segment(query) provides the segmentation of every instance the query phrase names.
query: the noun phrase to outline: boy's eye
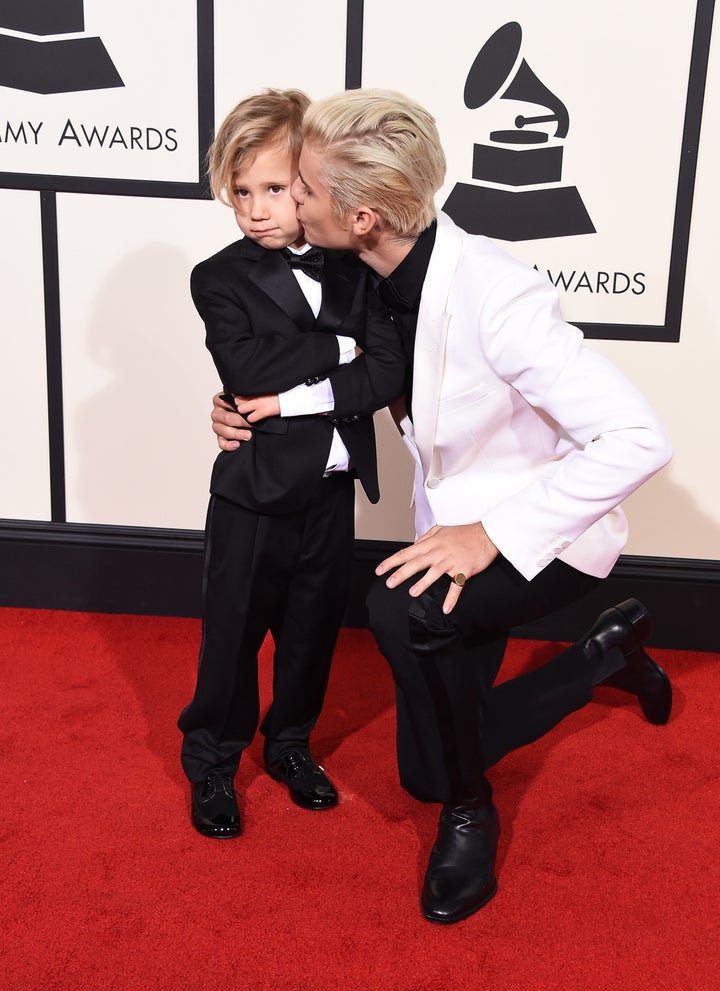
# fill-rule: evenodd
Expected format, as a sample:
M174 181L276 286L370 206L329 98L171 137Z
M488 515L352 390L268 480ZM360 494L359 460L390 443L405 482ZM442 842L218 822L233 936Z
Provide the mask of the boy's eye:
M248 190L243 188L234 188L233 193L236 197L240 198L244 197L248 195Z
M282 192L283 188L285 188L281 185L277 185L277 184L269 187L271 192L276 194Z

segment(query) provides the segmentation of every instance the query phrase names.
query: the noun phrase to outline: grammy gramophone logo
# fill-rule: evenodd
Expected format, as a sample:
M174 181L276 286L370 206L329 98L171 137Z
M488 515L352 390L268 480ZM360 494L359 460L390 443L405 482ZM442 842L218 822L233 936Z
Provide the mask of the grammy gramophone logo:
M99 36L85 36L84 0L0 0L0 86L42 94L52 94L120 87L125 85ZM8 34L8 30L25 36Z
M477 109L496 99L520 102L538 107L543 112L530 116L519 114L514 118L514 128L489 131L488 140L474 144L472 182L458 182L442 208L466 231L509 241L527 240L593 233L595 229L576 187L562 184L563 142L569 131L569 114L563 102L544 85L521 56L522 28L517 22L509 22L497 30L481 48L467 76L463 100L469 109Z

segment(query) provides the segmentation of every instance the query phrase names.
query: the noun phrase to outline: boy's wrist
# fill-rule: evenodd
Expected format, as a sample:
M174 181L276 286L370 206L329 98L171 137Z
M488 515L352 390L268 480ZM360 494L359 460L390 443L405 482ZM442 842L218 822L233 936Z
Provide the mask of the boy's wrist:
M329 413L333 411L335 406L334 396L331 383L325 379L309 385L304 383L279 394L280 415L284 417Z
M339 354L338 365L350 363L356 356L356 349L357 347L355 339L345 336L337 335L337 339L339 347Z

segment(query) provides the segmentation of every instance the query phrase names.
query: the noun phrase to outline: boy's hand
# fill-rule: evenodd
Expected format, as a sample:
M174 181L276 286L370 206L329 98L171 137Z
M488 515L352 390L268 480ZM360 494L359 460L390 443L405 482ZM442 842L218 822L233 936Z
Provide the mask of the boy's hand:
M219 447L225 451L233 451L239 448L240 442L252 440L252 433L246 420L238 413L231 412L219 393L213 397L213 408L211 414L212 428L217 437Z
M249 397L235 396L235 402L239 413L243 415L249 424L255 423L272 416L280 416L280 410L279 396L276 394L265 394L260 396Z

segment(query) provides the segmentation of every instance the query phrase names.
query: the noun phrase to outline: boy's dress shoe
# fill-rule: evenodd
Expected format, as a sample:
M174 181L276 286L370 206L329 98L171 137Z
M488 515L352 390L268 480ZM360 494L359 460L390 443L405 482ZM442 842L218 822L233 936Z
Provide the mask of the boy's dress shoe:
M500 830L497 812L494 805L462 803L457 805L445 804L440 817L437 838L430 856L421 897L422 914L430 921L443 924L454 923L468 917L490 901L497 891L497 882L494 870L496 853Z
M284 754L275 762L266 762L267 773L274 779L287 785L292 801L304 809L321 810L330 808L338 804L338 793L325 773L323 768L314 762L307 751L295 749Z
M238 806L231 775L221 772L213 771L200 781L192 784L192 819L195 829L204 836L215 838L230 838L241 834L241 824Z
M643 649L641 643L650 633L649 616L644 606L636 599L629 599L603 612L587 635L584 646L586 655L603 654L613 648L618 648L625 656L625 666L602 680L599 684L626 691L637 696L644 715L653 725L664 725L669 721L672 705L672 686L665 672Z

